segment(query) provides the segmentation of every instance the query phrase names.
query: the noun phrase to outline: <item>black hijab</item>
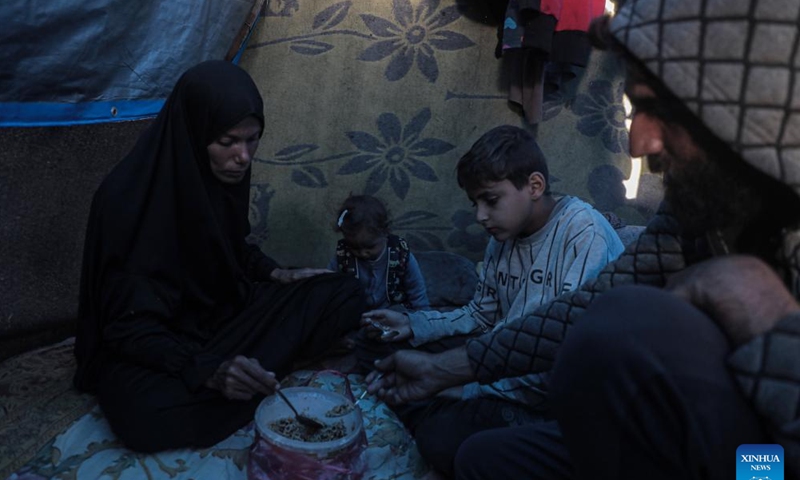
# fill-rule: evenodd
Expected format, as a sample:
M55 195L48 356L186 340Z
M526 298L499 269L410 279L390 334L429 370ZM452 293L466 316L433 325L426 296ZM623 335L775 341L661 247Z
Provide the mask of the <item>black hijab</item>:
M89 390L95 378L104 327L117 319L123 310L131 315L145 314L179 323L195 323L200 331L209 322L232 313L248 296L248 285L243 274L244 237L250 232L248 221L250 170L239 184L223 184L211 172L207 146L219 136L249 116L255 117L264 126L262 99L254 82L244 70L225 61L208 61L192 67L181 76L156 119L142 135L132 150L108 175L95 194L91 208L84 249L77 335L75 349L78 365L76 386Z

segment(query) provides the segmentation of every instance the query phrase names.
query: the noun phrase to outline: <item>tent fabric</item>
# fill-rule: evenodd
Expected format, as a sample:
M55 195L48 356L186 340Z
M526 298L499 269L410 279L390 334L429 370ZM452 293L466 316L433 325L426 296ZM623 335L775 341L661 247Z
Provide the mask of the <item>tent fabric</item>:
M338 207L349 194L373 194L385 202L391 214L393 232L407 240L412 252L449 251L480 262L488 236L476 220L470 202L455 180L455 164L472 143L491 128L505 123L532 129L549 162L553 192L578 196L636 226L645 223L655 205L628 199L622 181L635 171L627 149L622 72L615 56L598 51L582 74L544 97L543 119L533 130L507 101L508 81L502 62L494 57L499 22L487 22L488 2L465 2L458 0L307 0L270 2L243 55L241 66L250 72L264 96L266 128L254 161L251 188L251 224L254 241L283 265L326 266L333 255L339 235L333 230ZM656 177L653 198L658 196L659 181Z
M225 58L233 42L240 39L240 32L254 6L264 2L251 0L146 0L134 2L119 0L11 0L0 5L0 15L4 20L4 27L0 33L4 54L0 59L0 127L67 125L147 118L156 115L179 75L190 66L205 60Z

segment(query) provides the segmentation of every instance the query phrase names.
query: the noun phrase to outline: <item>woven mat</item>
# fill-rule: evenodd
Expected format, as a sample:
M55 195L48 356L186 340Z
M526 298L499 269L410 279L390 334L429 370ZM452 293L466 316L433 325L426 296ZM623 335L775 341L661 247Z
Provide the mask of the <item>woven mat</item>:
M74 338L60 343L13 357L0 363L0 479L6 478L32 458L36 452L60 432L91 409L97 403L92 395L79 393L72 385L72 379L75 369L75 360L73 356Z

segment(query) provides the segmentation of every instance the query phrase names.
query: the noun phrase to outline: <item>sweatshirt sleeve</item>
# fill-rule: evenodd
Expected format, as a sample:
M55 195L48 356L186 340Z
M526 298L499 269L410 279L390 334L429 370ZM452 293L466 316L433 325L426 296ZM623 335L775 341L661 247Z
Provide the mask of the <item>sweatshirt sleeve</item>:
M479 276L479 280L472 300L466 305L458 309L447 312L443 312L428 310L409 313L410 324L413 335L410 340L411 346L418 346L445 337L457 335L471 335L488 331L493 327L499 308L495 275L496 265L491 259L491 241L484 258L484 267Z
M737 348L728 358L728 364L735 376L744 394L754 406L757 413L764 419L775 441L784 447L788 478L800 478L800 410L797 405L800 400L800 311L784 318L770 331Z
M430 303L427 296L426 285L418 263L413 254L409 254L407 269L404 278L404 286L408 299L409 304L413 310L425 309L430 307Z

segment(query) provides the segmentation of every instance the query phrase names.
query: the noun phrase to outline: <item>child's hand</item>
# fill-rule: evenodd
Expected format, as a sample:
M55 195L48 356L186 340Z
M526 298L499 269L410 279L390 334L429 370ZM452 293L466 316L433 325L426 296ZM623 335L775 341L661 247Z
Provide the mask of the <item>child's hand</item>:
M270 278L274 281L285 284L326 273L333 273L332 271L327 269L311 268L285 269L276 268L270 273Z
M413 333L410 327L410 319L406 314L391 310L383 309L378 310L373 310L362 314L361 323L368 338L379 341L388 342L397 342L407 340L413 337Z

